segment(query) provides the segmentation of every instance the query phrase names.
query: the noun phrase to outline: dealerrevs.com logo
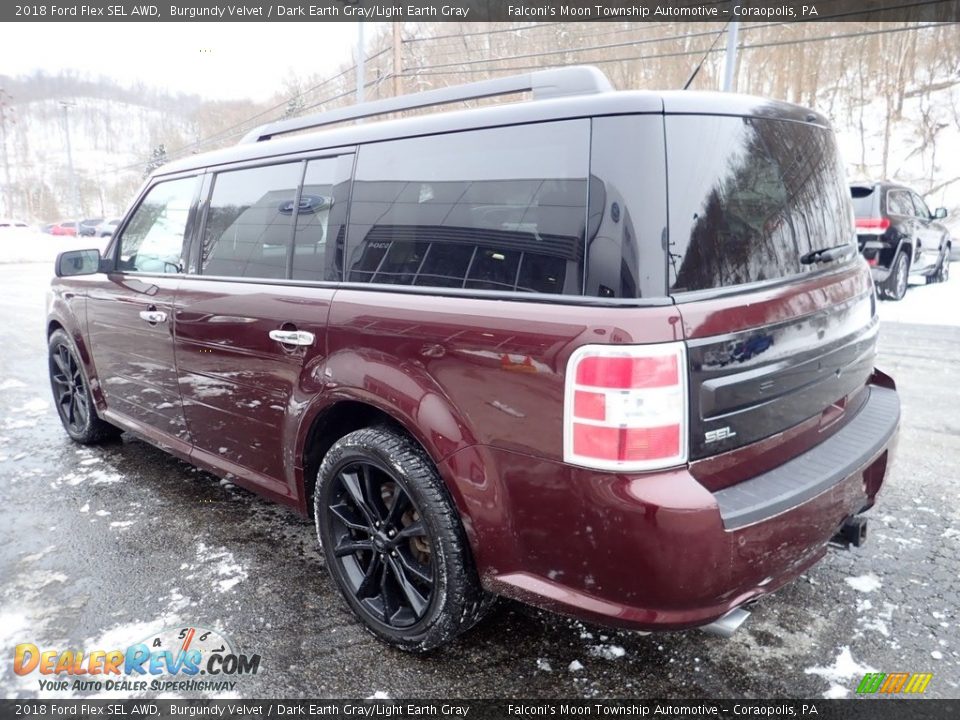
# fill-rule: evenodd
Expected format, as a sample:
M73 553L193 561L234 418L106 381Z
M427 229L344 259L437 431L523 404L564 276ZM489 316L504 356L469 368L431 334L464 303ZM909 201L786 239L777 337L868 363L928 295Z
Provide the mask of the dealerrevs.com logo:
M14 653L14 670L17 675L26 676L37 673L40 690L86 692L114 691L129 692L145 691L156 692L220 692L234 690L239 676L256 675L260 667L261 655L240 653L233 642L220 631L194 626L166 629L131 644L124 649L61 650L40 648L32 643L17 644Z

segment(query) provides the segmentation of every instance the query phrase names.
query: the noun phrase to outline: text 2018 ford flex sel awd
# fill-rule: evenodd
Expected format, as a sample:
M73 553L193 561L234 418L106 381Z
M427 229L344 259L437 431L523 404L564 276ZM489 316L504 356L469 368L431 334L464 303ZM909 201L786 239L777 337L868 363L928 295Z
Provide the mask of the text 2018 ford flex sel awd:
M329 571L353 610L376 635L408 651L433 648L475 624L497 594L611 626L649 630L705 626L728 631L747 615L741 606L782 586L813 565L838 533L859 542L863 511L872 506L887 470L899 422L899 403L893 380L874 368L878 324L871 274L858 252L848 187L827 120L806 108L736 95L612 91L604 76L588 67L493 80L266 125L235 147L174 162L152 175L101 257L96 250L61 254L48 312L49 368L57 406L69 436L87 444L127 430L208 471L314 516ZM534 100L383 122L354 122L376 114L528 89ZM311 134L282 135L347 120L351 123Z

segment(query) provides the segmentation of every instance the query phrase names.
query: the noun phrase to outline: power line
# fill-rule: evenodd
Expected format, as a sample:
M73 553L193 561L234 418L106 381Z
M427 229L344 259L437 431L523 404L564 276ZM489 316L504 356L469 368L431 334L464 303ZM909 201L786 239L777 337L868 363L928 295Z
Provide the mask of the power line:
M709 31L622 42L578 48L571 48L559 50L552 50L534 53L529 53L499 58L491 58L465 61L454 63L444 63L424 66L424 69L438 69L448 67L457 67L494 62L503 62L521 59L529 59L554 55L579 53L649 44L661 43L673 40L682 40L701 37L714 36L718 32L715 28ZM770 23L755 27L750 29L760 29L766 27L771 27L787 25L789 23L781 22L779 23Z
M446 71L435 71L434 66L424 66L420 68L411 68L409 74L405 69L403 74L410 77L421 76L484 73L542 69L546 67L565 67L582 63L597 64L606 64L627 61L657 59L701 55L702 49L692 51L681 51L648 55L631 56L603 59L582 59L574 63L559 63L548 65L524 65L505 67L493 67L477 69L466 69ZM941 27L943 23L927 23L929 24L852 33L805 38L798 40L776 41L739 45L738 50L746 50L832 40L865 36L870 36ZM511 60L509 57L488 60L483 62L497 63ZM447 65L440 65L436 68L445 67ZM718 52L715 49L709 52Z
M430 36L422 38L414 38L404 39L403 43L411 43L431 41L448 38L455 38L515 32L519 32L537 28L565 24L560 22L551 22L547 23L539 23L531 24L520 27L514 27L491 30Z
M226 140L246 132L259 123L253 122L277 110L287 106L290 102L304 97L347 75L356 69L356 63L337 74L324 80L308 89L294 95L280 103L257 113L227 128L217 131L211 135L178 148L169 152L171 159L179 158L209 144ZM149 158L145 158L129 165L107 168L105 172L119 172L130 169L136 169L142 166ZM365 59L372 60L391 50L387 48L371 55ZM307 110L330 101L329 97L303 109ZM377 84L382 80L379 79L368 84ZM343 94L335 96L335 100L343 96Z

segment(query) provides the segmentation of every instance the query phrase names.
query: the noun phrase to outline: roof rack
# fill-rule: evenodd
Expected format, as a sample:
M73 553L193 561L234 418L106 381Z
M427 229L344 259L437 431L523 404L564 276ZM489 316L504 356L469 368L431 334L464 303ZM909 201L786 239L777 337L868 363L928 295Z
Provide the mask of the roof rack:
M564 68L541 70L519 75L497 78L369 102L298 118L273 122L254 129L241 140L241 144L259 142L284 134L388 113L434 106L469 100L531 91L535 99L541 99L606 92L614 89L606 76L597 68L590 66L574 66Z

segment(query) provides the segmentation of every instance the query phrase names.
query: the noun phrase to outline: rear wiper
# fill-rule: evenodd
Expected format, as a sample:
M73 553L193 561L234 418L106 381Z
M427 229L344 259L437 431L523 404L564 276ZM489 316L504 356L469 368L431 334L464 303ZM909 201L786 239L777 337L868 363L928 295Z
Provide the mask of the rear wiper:
M815 250L805 254L800 257L800 262L805 265L817 262L823 263L832 261L843 257L853 252L853 245L849 243L845 243L832 247Z

